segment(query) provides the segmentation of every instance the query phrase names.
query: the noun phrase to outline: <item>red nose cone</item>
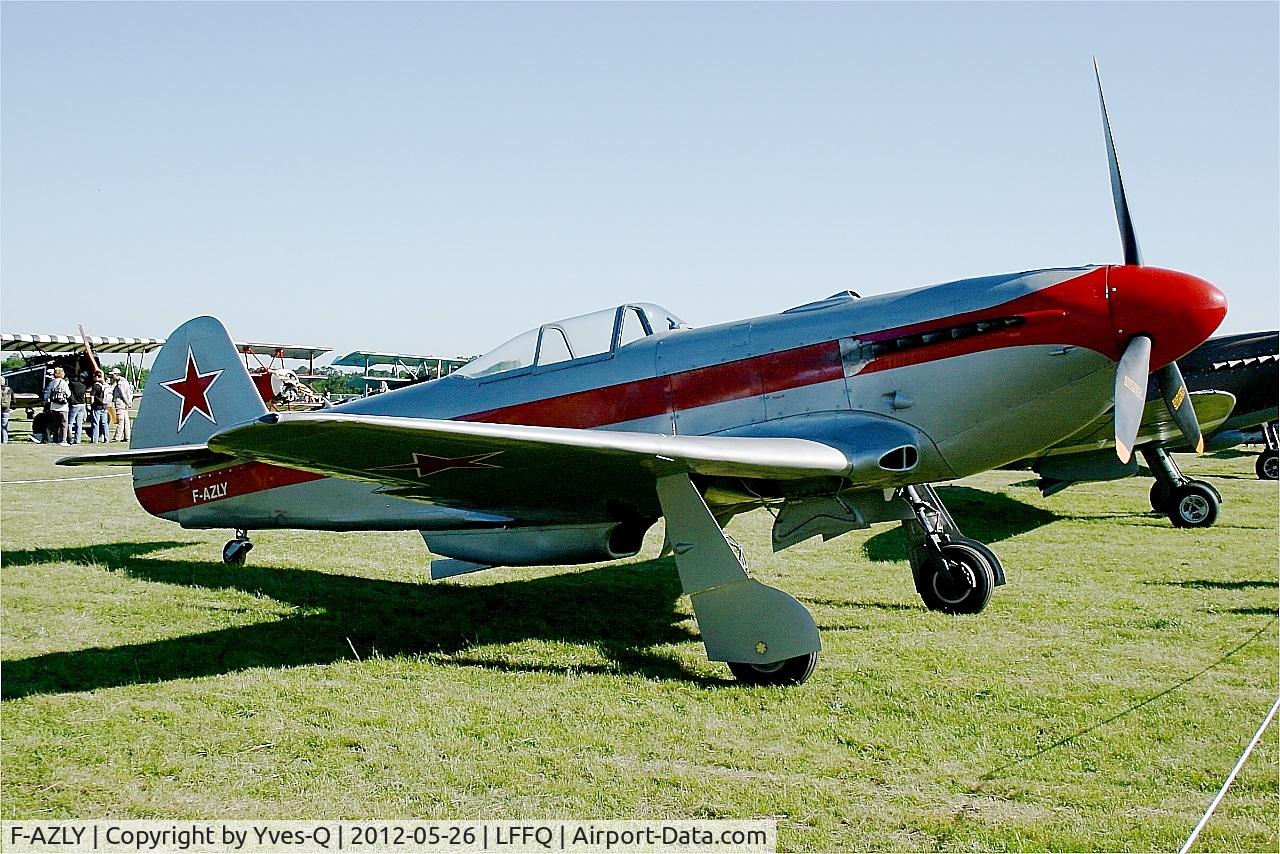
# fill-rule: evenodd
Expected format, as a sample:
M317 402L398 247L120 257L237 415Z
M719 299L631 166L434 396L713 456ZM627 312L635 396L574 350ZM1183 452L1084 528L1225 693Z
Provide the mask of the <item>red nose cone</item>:
M1185 355L1206 340L1220 325L1227 312L1226 298L1220 290L1207 281L1188 274L1158 268L1135 266L1108 267L1107 284L1111 318L1119 340L1126 342L1135 335L1142 334L1151 337L1153 344L1150 367L1155 370Z

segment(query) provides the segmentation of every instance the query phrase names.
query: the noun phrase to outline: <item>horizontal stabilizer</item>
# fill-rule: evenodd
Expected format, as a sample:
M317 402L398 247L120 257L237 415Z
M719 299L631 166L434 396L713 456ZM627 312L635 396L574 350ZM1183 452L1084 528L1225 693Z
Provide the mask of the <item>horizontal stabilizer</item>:
M83 453L58 459L55 464L66 466L109 465L119 466L148 465L188 465L198 467L233 461L233 456L211 450L204 444L151 448L136 450L131 449Z

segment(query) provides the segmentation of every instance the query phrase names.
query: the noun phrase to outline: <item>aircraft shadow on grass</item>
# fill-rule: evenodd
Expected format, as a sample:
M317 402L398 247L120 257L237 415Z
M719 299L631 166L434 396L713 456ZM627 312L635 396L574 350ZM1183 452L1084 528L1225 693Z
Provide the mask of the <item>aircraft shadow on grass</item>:
M990 493L963 486L947 486L936 489L946 506L965 535L989 544L1028 532L1063 518L1057 514L1019 501L1003 493ZM878 562L904 561L906 554L906 541L903 529L899 524L865 540L863 548L868 559Z
M675 607L682 591L673 563L667 559L485 586L409 583L286 568L228 567L220 563L145 557L148 553L190 543L152 542L6 552L7 567L65 561L103 566L140 580L216 590L239 590L293 605L308 612L267 622L142 643L45 654L3 661L0 697L6 700L39 694L87 691L101 688L222 674L258 667L284 667L332 663L376 651L382 657L419 654L457 655L459 665L518 671L634 673L710 685L730 682L691 672L676 661L650 651L655 644L685 643L698 637ZM612 664L565 667L487 660L467 652L477 646L531 639L574 643L595 647Z
M1214 589L1233 590L1279 588L1280 584L1275 579L1261 580L1226 581L1214 579L1190 579L1179 581L1157 581L1145 582L1146 584L1156 586L1171 586L1189 589Z
M1178 581L1149 581L1144 583L1151 586L1179 587L1183 589L1237 591L1260 589L1269 589L1275 591L1280 585L1275 579L1251 579L1235 581L1228 581L1213 579L1189 579ZM1279 613L1275 605L1256 607L1238 607L1222 609L1201 609L1206 611L1213 610L1220 610L1225 613L1241 616L1275 616Z

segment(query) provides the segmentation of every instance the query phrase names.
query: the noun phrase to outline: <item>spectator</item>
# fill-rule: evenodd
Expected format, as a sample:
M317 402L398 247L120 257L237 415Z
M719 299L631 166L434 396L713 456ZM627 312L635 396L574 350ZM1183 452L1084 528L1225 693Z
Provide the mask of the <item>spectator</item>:
M0 375L0 443L5 444L9 443L9 423L13 400L13 392L5 379Z
M108 409L110 398L102 371L98 369L93 376L93 380L88 392L90 415L89 438L90 442L100 442L104 443L108 441Z
M68 380L68 385L70 389L70 400L68 432L70 433L68 440L71 444L79 444L85 419L87 385L83 379L88 376L86 372L83 376L77 375Z
M66 379L64 370L60 367L55 367L53 375L53 381L47 389L49 423L46 427L45 436L46 442L61 445L67 445L66 426L66 420L70 405L71 394L69 385Z
M42 407L40 415L46 416L42 418L38 417L32 419L32 431L31 438L33 442L42 443L48 440L46 433L51 420L48 416L50 409L49 397L54 383L54 369L51 367L44 370L44 384L42 388Z
M132 405L134 393L133 387L126 378L122 376L119 368L112 368L111 373L113 379L112 398L113 408L116 415L116 429L112 440L130 442L130 430L129 409Z

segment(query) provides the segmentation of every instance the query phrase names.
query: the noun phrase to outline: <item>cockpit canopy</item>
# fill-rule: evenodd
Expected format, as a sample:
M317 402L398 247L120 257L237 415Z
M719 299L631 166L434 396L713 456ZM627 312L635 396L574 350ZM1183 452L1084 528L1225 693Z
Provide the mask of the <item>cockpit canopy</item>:
M660 306L648 303L628 304L542 325L517 336L454 372L451 376L477 378L515 370L607 355L645 337L687 327L680 319Z

